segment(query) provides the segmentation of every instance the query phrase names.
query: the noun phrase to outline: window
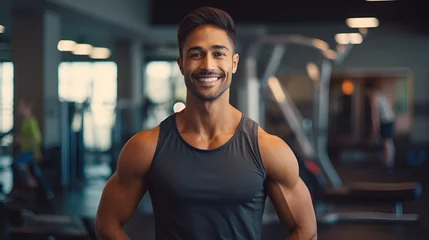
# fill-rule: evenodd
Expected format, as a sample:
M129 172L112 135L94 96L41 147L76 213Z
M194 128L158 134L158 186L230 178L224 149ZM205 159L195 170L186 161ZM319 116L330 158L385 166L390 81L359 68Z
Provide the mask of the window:
M148 97L152 102L157 103L163 103L167 101L171 100L171 96L172 92L171 86L172 76L171 77L172 69L172 64L169 62L161 62L151 62L147 64L146 71L147 80L146 85L146 92Z
M186 85L176 62L172 61L154 61L148 63L146 66L146 77L145 88L148 99L153 103L145 119L144 128L151 128L157 125L170 114L173 114L173 106L177 101L184 102L186 95Z
M6 132L10 130L13 126L13 64L10 62L4 62L0 64L0 121L0 132Z
M109 149L111 145L111 129L114 123L115 117L114 108L116 104L117 94L117 67L115 62L64 62L59 65L59 84L58 88L60 101L68 101L81 103L87 101L91 104L84 110L84 141L85 147L90 149L105 150Z

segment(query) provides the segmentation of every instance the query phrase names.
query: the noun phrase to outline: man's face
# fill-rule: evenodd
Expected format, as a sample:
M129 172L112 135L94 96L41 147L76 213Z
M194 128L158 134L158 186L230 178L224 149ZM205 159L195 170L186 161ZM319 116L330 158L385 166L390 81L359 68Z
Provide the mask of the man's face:
M206 25L196 29L188 35L183 47L182 53L182 57L177 61L182 74L184 75L186 85L188 90L199 99L205 101L211 101L215 100L225 92L231 86L232 74L236 72L239 58L238 54L234 53L234 48L229 39L227 33L223 30L214 26Z

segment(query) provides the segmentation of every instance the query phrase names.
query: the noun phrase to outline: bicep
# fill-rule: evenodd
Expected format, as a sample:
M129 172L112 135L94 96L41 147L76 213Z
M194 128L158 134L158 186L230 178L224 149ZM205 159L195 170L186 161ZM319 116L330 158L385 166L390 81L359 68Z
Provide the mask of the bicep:
M136 208L139 202L146 191L146 183L144 179L125 175L126 173L120 174L122 173L115 172L109 180L106 185L102 194L97 214L99 219L118 221L118 223L122 225L126 223L132 215Z
M103 191L97 214L97 220L100 221L107 221L113 223L125 224L131 217L136 208L147 189L147 174L149 170L155 150L157 139L148 134L141 134L131 139L125 144L119 156L116 172L112 176L107 183Z
M310 234L314 232L316 227L316 223L314 210L310 193L307 187L299 175L299 165L294 153L282 139L275 137L270 141L265 141L262 147L262 155L265 166L267 170L267 179L266 183L268 194L276 210L277 214L284 225L290 229L304 229L305 234Z
M271 179L267 181L267 188L269 196L275 208L281 222L289 229L301 228L304 229L311 229L315 227L316 223L312 200L307 187L303 181L298 176L296 183L291 186L280 181L272 180Z

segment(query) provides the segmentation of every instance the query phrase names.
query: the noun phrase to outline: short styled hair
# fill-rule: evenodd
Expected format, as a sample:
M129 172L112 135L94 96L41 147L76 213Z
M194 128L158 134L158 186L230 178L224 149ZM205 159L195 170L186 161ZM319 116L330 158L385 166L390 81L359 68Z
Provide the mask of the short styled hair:
M217 8L209 7L204 6L192 11L185 16L180 22L178 26L178 33L177 33L179 48L181 58L185 40L186 41L187 35L197 28L206 25L212 25L219 28L224 30L227 34L235 51L236 43L236 34L235 25L233 20L229 14L222 10Z

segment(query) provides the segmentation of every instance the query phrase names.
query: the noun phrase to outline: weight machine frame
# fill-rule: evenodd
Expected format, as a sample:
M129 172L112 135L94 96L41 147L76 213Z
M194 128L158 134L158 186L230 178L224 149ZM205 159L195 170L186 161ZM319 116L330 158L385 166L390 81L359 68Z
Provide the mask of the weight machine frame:
M244 61L246 73L245 74L246 83L245 88L246 94L246 98L244 110L247 111L247 116L262 125L264 121L259 117L265 113L265 102L261 95L264 96L265 89L269 88L282 112L283 116L288 123L294 133L301 151L305 157L312 159L316 159L320 165L323 173L334 189L338 190L347 189L343 184L328 155L327 149L329 111L329 99L330 81L333 64L340 64L345 58L352 48L352 44L345 45L341 52L337 52L330 49L328 44L322 40L298 35L274 35L272 36L264 36L258 39L251 44L247 55ZM282 58L286 49L286 45L298 45L307 47L318 50L323 58L320 72L320 80L314 83L315 96L314 94L313 135L314 142L313 145L306 135L302 125L302 116L285 89L283 89L278 81L274 76L278 69ZM327 212L323 202L316 207L316 214L319 222L331 224L340 221L365 221L410 222L414 222L419 220L419 214L403 214L402 202L395 202L395 213L369 212L353 212L349 213L333 212ZM267 67L263 75L262 79L258 79L257 70L257 64L258 52L263 44L271 44L275 46ZM318 211L320 206L322 211Z

